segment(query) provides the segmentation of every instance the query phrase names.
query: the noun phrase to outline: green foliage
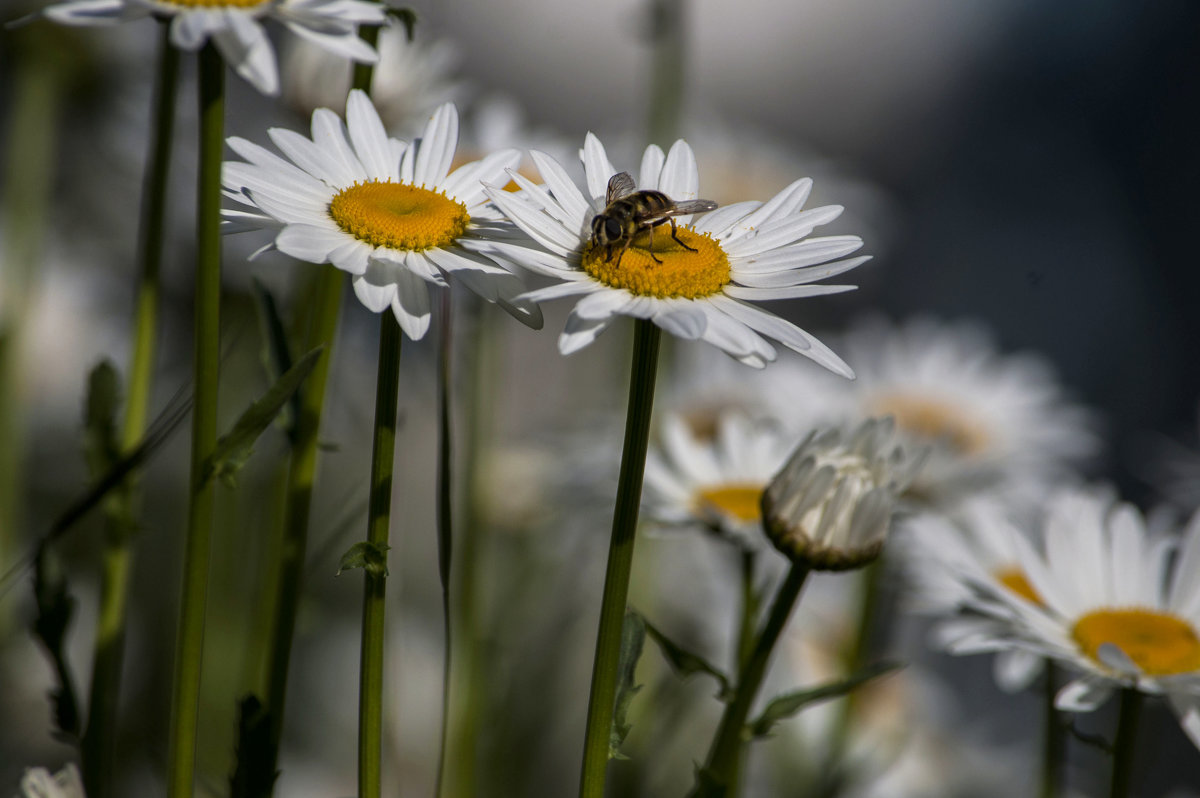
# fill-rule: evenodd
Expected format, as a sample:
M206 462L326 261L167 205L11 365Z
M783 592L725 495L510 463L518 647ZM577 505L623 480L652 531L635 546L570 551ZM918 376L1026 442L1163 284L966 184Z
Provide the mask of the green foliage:
M834 681L817 687L788 693L775 697L765 708L760 716L749 724L749 732L754 737L768 737L775 724L794 715L802 709L811 704L843 696L867 682L903 667L898 663L884 662L872 665L855 675L843 680Z
M260 280L254 279L252 284L260 330L264 345L261 357L264 366L272 382L278 381L282 375L288 372L294 364L284 324L274 297ZM295 425L300 413L300 396L297 391L284 406L278 417L291 442L295 443Z
M279 772L270 764L276 761L271 740L271 727L270 716L260 699L255 694L248 694L239 703L235 770L230 780L230 798L270 798Z
M626 612L622 628L613 719L609 743L609 759L627 759L620 749L631 728L626 719L633 698L641 689L640 685L635 684L635 671L644 646L646 627L641 616L634 612Z
M643 617L639 616L649 636L658 646L663 656L673 671L681 678L686 678L698 673L709 675L716 679L720 688L718 696L722 701L728 701L732 694L732 690L728 676L704 658L686 649L673 641Z
M206 481L214 476L218 477L230 487L234 485L236 474L252 454L253 445L295 393L316 364L323 347L318 347L308 353L276 381L266 393L246 410L228 433L221 437L202 471L202 480Z
M388 576L386 551L391 547L385 544L377 544L367 541L362 541L355 544L342 555L337 574L340 575L343 571L362 567L375 576Z

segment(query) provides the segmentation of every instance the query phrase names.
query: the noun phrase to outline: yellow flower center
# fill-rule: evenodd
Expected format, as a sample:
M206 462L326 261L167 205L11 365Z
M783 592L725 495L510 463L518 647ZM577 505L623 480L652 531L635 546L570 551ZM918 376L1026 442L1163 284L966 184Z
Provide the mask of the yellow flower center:
M1099 663L1099 648L1106 643L1115 645L1148 675L1170 675L1200 670L1200 638L1189 623L1170 614L1144 609L1106 609L1089 613L1078 620L1072 630L1072 637L1086 655Z
M470 221L470 216L463 204L450 199L443 193L402 183L372 181L365 183L356 183L335 195L329 206L329 214L341 229L373 247L384 247L407 251L418 251L447 246L464 234Z
M714 511L726 517L739 522L752 522L761 519L760 504L764 486L751 484L726 484L709 487L701 490L697 498L698 504L703 508Z
M653 232L653 253L661 262L655 261L646 247L650 242L650 230L639 233L625 251L618 255L619 245L615 248L610 260L606 260L607 248L587 243L582 260L583 268L590 276L612 288L624 289L641 296L697 299L718 293L730 281L731 273L729 262L724 252L712 238L681 227L677 228L677 235L692 251L682 246L672 238L669 227L663 224Z
M1013 592L1031 602L1039 605L1043 603L1039 595L1034 589L1024 574L1017 567L1006 567L997 571L994 576L1001 584Z
M159 0L161 4L188 9L195 9L232 8L249 9L273 3L276 0Z
M872 415L892 415L897 427L919 437L944 442L960 455L969 457L980 454L988 448L990 441L986 430L976 420L971 418L957 406L926 396L892 393L880 397L872 403Z

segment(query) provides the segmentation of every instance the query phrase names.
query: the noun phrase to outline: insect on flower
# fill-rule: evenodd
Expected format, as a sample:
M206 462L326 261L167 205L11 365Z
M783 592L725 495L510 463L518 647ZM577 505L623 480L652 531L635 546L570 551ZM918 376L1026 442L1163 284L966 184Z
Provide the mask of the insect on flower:
M620 172L610 178L607 186L605 210L593 217L591 224L593 245L606 247L606 262L610 262L616 249L618 267L625 251L643 229L649 232L648 253L655 262L663 262L653 253L653 228L669 221L673 240L689 251L697 251L678 238L675 216L706 212L718 207L716 202L701 199L677 202L658 190L636 190L634 181L628 172Z

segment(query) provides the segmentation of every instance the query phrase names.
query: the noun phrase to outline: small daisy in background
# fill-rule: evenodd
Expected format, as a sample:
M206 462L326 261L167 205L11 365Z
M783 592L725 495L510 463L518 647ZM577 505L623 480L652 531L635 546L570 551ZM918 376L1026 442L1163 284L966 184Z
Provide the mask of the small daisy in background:
M952 651L1016 650L1057 661L1076 676L1056 694L1056 708L1069 712L1087 712L1098 708L1118 689L1165 697L1186 734L1200 748L1200 512L1176 535L1149 535L1141 513L1130 505L1116 502L1108 491L1068 489L1056 494L1047 505L1042 526L1042 546L1036 546L1020 535L1010 537L1029 590L1012 588L1010 580L966 559L947 565L970 596L961 604L962 612L985 615L996 623L963 625L958 640L947 635Z
M260 20L270 17L281 23L291 32L343 58L373 64L378 58L376 51L357 36L358 25L381 25L387 20L384 4L359 0L68 0L47 7L42 13L56 22L71 25L108 25L151 16L170 19L170 41L173 46L183 51L197 51L210 39L230 67L262 93L271 95L279 93L279 77L274 48Z
M981 491L999 491L1032 500L1070 474L1069 466L1090 458L1100 449L1092 413L1071 402L1047 362L1031 354L1001 354L985 331L972 323L947 323L920 317L897 325L873 317L856 325L839 344L857 371L854 384L793 370L770 374L775 386L768 396L785 397L804 392L819 417L851 423L870 417L892 416L900 433L912 445L928 447L930 456L906 496L908 501L944 512ZM786 418L784 407L775 411Z
M460 58L457 48L447 39L410 38L404 25L391 25L380 30L376 47L380 58L372 75L370 95L384 126L391 134L404 135L419 133L428 118L443 104L453 102L461 106L466 94L464 83L455 76ZM283 56L283 97L292 106L306 115L321 107L338 107L351 89L351 66L335 53L303 38L290 39Z
M767 202L747 201L723 207L694 220L685 214L675 218L671 233L664 228L652 240L646 230L636 235L619 258L592 242L592 220L607 208L610 179L617 175L599 139L589 133L581 152L586 186L582 192L559 163L541 152L530 153L546 185L538 185L516 173L509 173L524 191L512 195L492 186L487 193L501 210L541 246L498 245L497 253L532 271L555 280L555 284L529 293L526 298L535 301L580 296L559 339L559 350L567 355L589 345L618 315L647 319L678 338L707 341L746 365L762 367L776 358L776 350L765 338L775 339L843 377L854 373L833 351L807 332L749 302L807 297L851 290L854 286L810 284L847 271L867 260L864 256L836 261L863 246L857 235L805 239L815 228L840 216L840 205L801 210L813 185L809 179L797 180ZM677 203L699 198L699 175L692 149L681 139L666 154L654 144L645 150L635 188L658 191Z
M363 305L376 314L390 308L407 336L416 341L426 335L431 317L429 286L445 286L449 274L488 301L495 302L523 323L538 329L542 322L540 310L522 294L525 287L516 276L481 254L492 238L513 235L488 207L481 183L498 180L521 158L517 150L500 151L450 172L458 137L458 115L453 105L442 105L427 123L422 137L410 145L388 137L367 94L355 89L347 99L347 124L327 108L313 113L312 140L290 130L274 128L267 133L290 162L242 138L229 138L229 146L247 162L225 162L223 180L228 196L252 210L225 210L227 232L264 229L276 234L268 247L311 263L329 263L352 275L353 289Z
M663 525L707 528L742 545L754 546L761 538L761 500L764 489L785 462L795 443L792 437L782 434L776 425L752 421L740 413L728 412L716 417L714 429L698 429L682 416L671 414L662 421L661 444L650 452L646 464L646 504L649 516Z

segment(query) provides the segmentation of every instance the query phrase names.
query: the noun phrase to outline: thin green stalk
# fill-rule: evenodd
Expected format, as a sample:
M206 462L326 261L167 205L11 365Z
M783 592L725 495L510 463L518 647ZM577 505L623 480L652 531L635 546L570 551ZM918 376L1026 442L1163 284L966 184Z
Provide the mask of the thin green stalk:
M1132 769L1140 712L1144 696L1135 688L1126 687L1121 690L1117 726L1112 755L1112 767L1109 794L1110 798L1127 798L1132 778Z
M139 254L140 266L135 299L135 327L120 445L122 454L128 454L140 443L146 431L157 340L160 299L159 273L161 268L168 177L180 56L179 51L170 45L167 23L161 25L160 58L154 104L155 129L143 194ZM135 475L129 475L123 486L112 494L116 503L107 515L101 589L86 731L82 741L83 778L88 796L104 798L112 794L117 732L117 713L124 648L130 573L132 560L131 537L136 527Z
M0 118L0 140L6 140L0 174L0 223L5 233L0 238L0 273L4 288L0 293L0 441L4 442L0 449L0 564L16 564L25 545L22 506L27 493L25 460L27 431L26 406L27 370L23 352L33 279L42 262L51 192L56 174L59 122L66 85L79 65L74 57L63 57L71 38L64 39L64 29L31 25L28 29L0 31L0 48L5 48L8 88ZM0 602L0 639L6 639L16 620L15 602Z
M439 437L437 475L437 529L439 573L442 591L444 653L442 691L442 720L434 796L441 796L448 743L450 720L450 699L452 654L451 621L451 562L453 546L453 524L452 520L453 500L452 470L453 462L451 375L452 323L452 303L449 291L443 291L440 303L438 369L438 401Z
M313 493L316 478L319 432L345 282L342 271L325 267L316 278L312 303L302 311L310 317L302 352L311 351L319 346L324 347L315 367L301 388L286 490L283 539L277 569L278 589L266 663L266 708L270 722L270 761L268 772L276 771L281 743L291 651L294 641L301 592ZM369 91L373 70L371 64L355 64L352 87ZM360 28L359 36L374 48L378 37L378 27Z
M682 110L685 67L685 19L686 3L682 0L652 0L650 5L651 31L653 42L651 75L652 75L648 126L649 140L666 147L678 137Z
M364 568L364 592L360 673L358 798L379 798L381 790L382 727L386 568ZM402 334L394 315L385 310L381 321L369 504L368 541L379 555L385 556L388 546L394 454L397 422L399 374Z
M742 610L737 629L737 645L735 653L734 672L740 675L752 651L754 643L754 628L758 613L760 601L755 589L754 581L757 553L752 549L739 547L738 551L739 555L742 596Z
M1045 664L1043 692L1043 747L1039 796L1043 798L1055 798L1060 792L1062 767L1065 763L1066 745L1066 730L1055 707L1055 699L1057 690L1056 667L1048 659Z
M489 440L490 404L485 386L491 385L494 374L494 337L488 328L488 318L481 313L483 303L474 293L462 294L459 318L464 324L471 344L462 348L460 356L469 359L463 375L470 381L461 392L468 404L463 461L460 468L462 487L458 494L466 497L465 517L454 555L457 572L457 589L454 602L455 614L452 642L457 673L453 670L451 712L447 717L450 739L444 755L447 778L441 789L453 796L474 796L477 792L478 742L483 713L482 700L486 679L482 649L480 610L478 600L480 549L486 542L479 486L483 442Z
M580 798L603 798L615 698L620 644L630 577L652 410L661 330L648 319L637 319L635 323L633 357L624 443L603 594L589 701L580 787Z
M705 768L708 778L723 789L722 796L734 796L738 793L742 759L745 746L745 726L753 703L763 680L772 652L788 620L808 574L808 569L798 564L793 564L773 600L768 617L742 670L734 696L723 713Z
M168 759L168 798L182 798L193 794L198 707L213 516L213 482L203 478L203 466L215 448L217 436L217 408L219 365L220 237L221 172L224 106L224 62L211 41L199 53L199 98L200 136L197 214L197 264L195 282L194 394L188 523L172 703Z

